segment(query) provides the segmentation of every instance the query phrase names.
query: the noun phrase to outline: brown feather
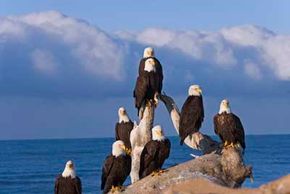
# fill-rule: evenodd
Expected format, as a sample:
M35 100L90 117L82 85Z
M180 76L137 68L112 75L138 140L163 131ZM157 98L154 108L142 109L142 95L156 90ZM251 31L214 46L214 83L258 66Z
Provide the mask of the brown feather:
M214 127L215 132L220 138L223 143L226 141L233 144L240 143L244 150L246 146L245 143L245 138L244 129L239 117L232 113L228 113L230 114L223 112L225 113L220 114L216 114L214 117Z
M179 130L179 135L181 139L180 144L182 145L184 140L187 136L199 131L200 127L201 127L204 117L204 112L202 96L188 96L188 97L183 105L181 112Z

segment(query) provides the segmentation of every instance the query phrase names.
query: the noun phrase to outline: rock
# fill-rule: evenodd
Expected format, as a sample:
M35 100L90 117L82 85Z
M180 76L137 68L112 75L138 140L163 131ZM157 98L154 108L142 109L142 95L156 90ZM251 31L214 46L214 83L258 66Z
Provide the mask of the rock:
M208 180L213 183L224 186L229 187L236 187L241 186L245 179L251 175L251 167L245 165L241 159L240 154L236 149L232 148L227 148L221 153L214 153L208 154L203 156L178 165L174 166L170 168L159 176L148 176L142 179L127 187L123 193L131 194L154 193L159 193L167 189L172 185L178 184L183 182L190 181L194 180L198 178L202 178ZM222 157L228 157L231 159L228 160Z
M221 186L213 183L205 179L201 178L196 179L192 180L189 180L172 185L165 189L159 192L161 193L168 194L173 194L171 193L178 194L214 194L250 194L289 194L290 192L290 175L288 175L273 182L263 185L260 187L255 189L243 188L237 189L233 189ZM151 192L154 193L156 192Z

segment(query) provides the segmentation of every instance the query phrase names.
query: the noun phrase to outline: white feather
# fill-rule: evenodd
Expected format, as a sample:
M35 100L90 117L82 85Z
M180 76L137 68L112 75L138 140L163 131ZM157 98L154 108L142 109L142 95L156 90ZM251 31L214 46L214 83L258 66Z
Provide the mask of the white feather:
M220 105L219 114L223 114L221 113L226 112L227 114L231 113L230 104L229 106L229 101L225 99L221 101Z
M76 173L73 166L72 166L73 164L71 160L70 160L68 161L67 161L64 171L62 173L62 177L66 177L65 178L69 177L74 178L76 177Z
M188 90L188 95L191 96L201 96L201 89L199 85L191 85Z
M128 116L125 108L124 107L120 107L118 111L119 121L119 123L124 122L129 122L130 120L129 116Z
M116 157L117 157L121 155L126 155L125 151L124 150L123 148L122 150L122 146L124 146L124 142L120 140L116 141L115 141L112 146L112 155Z
M152 140L162 141L165 140L165 136L163 135L163 131L160 125L156 125L156 126L152 128Z
M154 57L154 49L152 47L148 47L144 49L143 58Z
M156 72L156 68L154 59L150 58L145 61L145 65L144 70L148 72L153 72L151 71Z

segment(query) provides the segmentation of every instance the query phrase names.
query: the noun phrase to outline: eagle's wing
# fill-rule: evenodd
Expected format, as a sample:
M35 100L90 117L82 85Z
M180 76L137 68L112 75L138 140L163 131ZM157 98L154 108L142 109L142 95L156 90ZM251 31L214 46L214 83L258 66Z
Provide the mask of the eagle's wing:
M215 134L219 135L220 131L220 126L218 122L218 116L220 115L216 114L213 119L214 126L214 130Z
M139 75L143 74L144 72L145 64L145 60L146 62L147 58L143 58L140 60L139 67Z
M142 151L141 155L140 164L140 168L139 172L141 172L141 173L150 165L152 161L154 161L157 150L157 148L154 141L151 141L147 143Z
M126 144L124 145L128 148L131 148L130 135L131 132L133 128L133 124L134 125L132 121L127 122L117 123L115 128L116 134L116 140L121 140Z
M102 176L101 189L103 190L105 186L106 182L112 168L114 161L115 157L111 155L107 157L104 163L102 170Z
M142 75L144 76L138 76L135 87L134 91L135 103L135 107L139 109L142 105L142 103L146 96L146 94L148 87L148 76Z
M58 194L59 180L60 176L58 176L55 181L54 193L57 194Z
M169 140L170 139L165 139L165 144L166 148L162 154L164 157L164 158L168 158L170 154L171 144Z
M200 127L201 123L203 119L203 110L202 105L200 108L200 104L196 103L194 97L190 96L189 96L183 105L180 118L180 125L179 134L181 139L181 143L183 143L183 140L189 135L193 133L198 131Z
M244 150L246 146L245 143L245 138L244 129L241 121L239 117L233 114L235 120L236 128L235 132L235 136L243 148Z
M119 133L118 134L119 128L119 123L117 122L115 126L115 138L116 142L118 140L120 140Z
M81 181L79 177L76 177L75 182L75 188L77 192L77 194L82 194L82 186Z
M158 91L160 94L163 86L163 71L162 66L160 62L156 57L155 60L157 63L156 67L158 76Z
M125 164L123 169L125 169L123 171L126 178L130 173L131 171L131 156L126 155L125 158ZM126 179L125 177L125 179L124 182Z
M203 102L203 98L204 97L200 96L200 101L201 111L200 109L201 113L200 111L201 119L202 119L201 122L203 122L204 118L204 111Z

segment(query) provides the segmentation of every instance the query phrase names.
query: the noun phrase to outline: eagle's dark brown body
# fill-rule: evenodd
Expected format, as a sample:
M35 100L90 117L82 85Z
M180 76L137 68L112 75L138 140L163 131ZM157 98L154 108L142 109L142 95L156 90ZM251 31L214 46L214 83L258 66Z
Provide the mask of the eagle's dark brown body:
M130 120L129 122L125 122L123 121L120 123L116 123L115 130L115 137L116 141L118 140L122 140L124 143L126 147L127 148L131 148L130 138L130 134L132 130L134 125L132 121Z
M226 141L229 143L234 143L232 144L240 143L244 150L246 146L245 144L245 140L244 129L239 117L232 113L228 113L224 112L220 114L216 114L214 117L214 128L215 132L220 138L223 143Z
M161 169L164 162L169 156L170 152L170 149L171 145L169 139L165 139L160 141L156 140L152 140L147 143L144 148L141 154L140 165L139 175L140 179L150 174L155 170Z
M131 167L131 157L127 155L123 155L116 157L112 155L109 155L106 159L103 166L102 171L102 177L101 188L103 191L103 193L107 193L111 190L112 186L122 186L127 177L130 173Z
M153 57L149 57L149 58L145 58L141 59L139 67L139 75L138 75L133 95L135 99L135 107L139 110L145 100L150 100L154 98L155 93L156 93L160 94L162 89L163 76L162 67L160 63L157 59ZM150 58L151 58L154 59L155 63L156 70L155 72L153 71L149 72L144 70L145 66L145 61Z
M82 189L81 180L80 181L79 177L72 178L70 177L64 177L61 175L60 175L56 178L54 192L56 194L80 194L82 193Z
M183 144L184 140L187 136L199 131L200 128L202 124L204 118L204 114L203 101L202 96L188 96L188 97L183 105L181 112L179 130L179 135L181 139L180 142L181 146Z

